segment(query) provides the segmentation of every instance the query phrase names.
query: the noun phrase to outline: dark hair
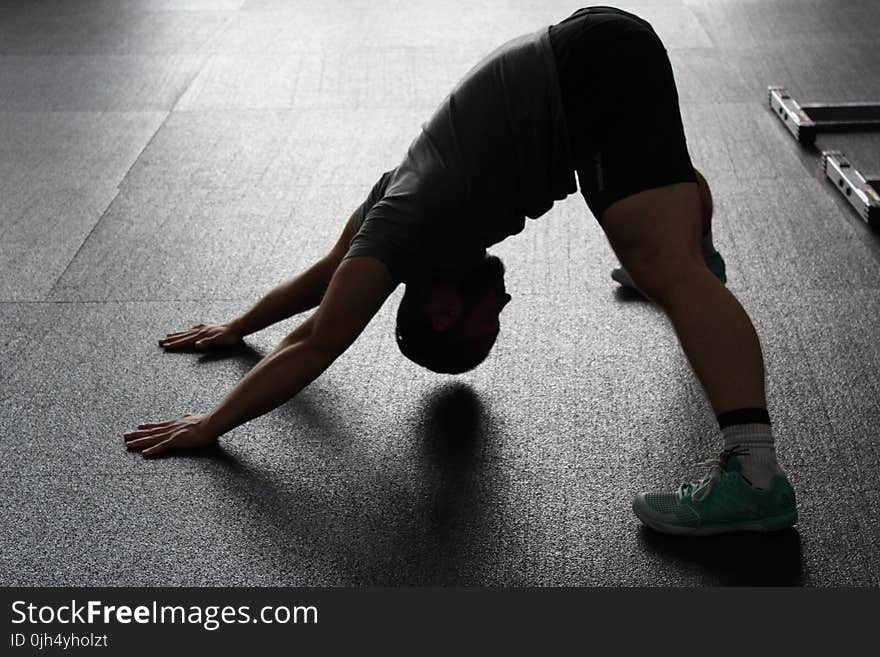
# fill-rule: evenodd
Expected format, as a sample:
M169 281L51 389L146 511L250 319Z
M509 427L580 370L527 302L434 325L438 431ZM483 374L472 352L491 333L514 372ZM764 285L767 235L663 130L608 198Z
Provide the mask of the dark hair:
M454 326L444 331L434 331L429 315L421 307L421 297L408 286L397 310L396 343L402 354L415 363L436 373L457 374L467 372L482 363L489 351L457 334Z

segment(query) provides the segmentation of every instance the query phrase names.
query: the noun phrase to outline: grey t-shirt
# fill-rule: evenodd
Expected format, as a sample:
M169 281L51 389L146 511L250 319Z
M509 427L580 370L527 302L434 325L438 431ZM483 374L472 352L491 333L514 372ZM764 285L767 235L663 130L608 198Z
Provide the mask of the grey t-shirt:
M538 31L509 40L472 68L440 105L411 145L401 164L382 175L353 217L356 231L346 256L371 256L383 261L396 281L406 282L466 271L482 260L487 247L523 230L526 216L535 219L548 211L556 201L577 190L570 155L568 137L555 62L549 39L548 26Z

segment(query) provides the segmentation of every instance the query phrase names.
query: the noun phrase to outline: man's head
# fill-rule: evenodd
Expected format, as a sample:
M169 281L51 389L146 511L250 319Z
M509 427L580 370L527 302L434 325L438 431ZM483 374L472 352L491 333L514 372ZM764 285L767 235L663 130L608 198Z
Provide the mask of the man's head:
M499 314L511 298L504 287L504 265L496 256L487 256L480 265L457 280L416 284L408 284L397 314L397 344L403 354L412 361L435 372L454 374L465 372L479 365L486 357L494 344L500 329Z

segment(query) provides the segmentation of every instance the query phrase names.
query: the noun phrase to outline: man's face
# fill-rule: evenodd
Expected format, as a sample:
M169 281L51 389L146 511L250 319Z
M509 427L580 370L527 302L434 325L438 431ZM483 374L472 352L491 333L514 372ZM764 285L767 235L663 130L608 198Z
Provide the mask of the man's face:
M453 330L463 338L476 344L488 351L494 343L500 330L500 315L503 309L511 301L511 295L507 293L504 280L505 269L500 259L494 256L488 256L483 264L459 283L459 293L461 297L461 315Z

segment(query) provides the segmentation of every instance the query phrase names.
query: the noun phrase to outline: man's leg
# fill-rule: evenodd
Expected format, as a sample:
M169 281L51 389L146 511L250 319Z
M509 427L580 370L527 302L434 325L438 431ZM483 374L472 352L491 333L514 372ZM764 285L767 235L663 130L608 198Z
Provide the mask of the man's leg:
M738 530L769 530L791 526L797 519L793 490L778 466L766 406L763 359L758 337L748 316L733 294L708 270L701 252L701 223L699 191L696 183L679 183L633 194L608 206L600 220L614 250L640 290L658 304L670 319L689 362L703 386L724 433L725 452L703 481L682 487L675 493L644 493L635 500L634 509L639 518L656 529L673 533L702 534Z
M714 245L712 234L712 220L714 209L713 199L707 182L699 170L694 168L699 194L701 221L701 247L702 257L712 273L723 283L727 283L726 266L723 258ZM625 268L619 267L612 270L611 278L623 286L638 291L638 288Z
M692 367L703 386L716 414L743 408L766 408L763 359L757 335L747 315L735 297L707 268L701 253L701 236L700 207L696 183L682 183L637 193L612 204L603 214L602 225L616 254L639 288L662 308L669 317Z

